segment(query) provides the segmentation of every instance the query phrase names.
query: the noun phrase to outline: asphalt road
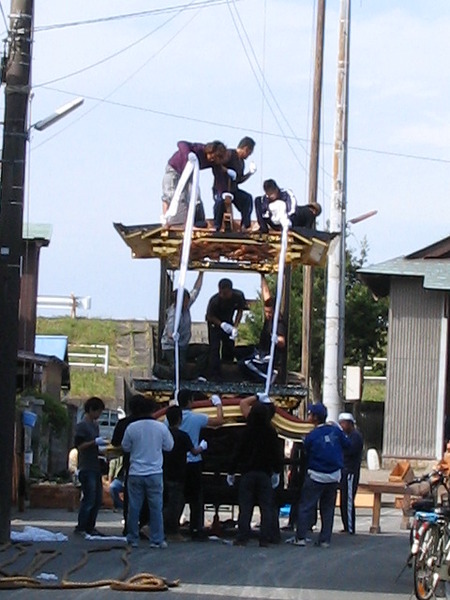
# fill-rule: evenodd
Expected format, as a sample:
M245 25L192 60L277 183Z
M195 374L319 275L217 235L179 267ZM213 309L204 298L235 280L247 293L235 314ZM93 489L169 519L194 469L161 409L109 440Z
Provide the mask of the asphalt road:
M408 568L401 573L408 551L408 532L400 530L401 512L392 508L383 508L381 520L382 534L369 535L370 513L365 509L358 509L358 535L352 536L337 533L341 525L339 517L335 517L335 531L330 548L324 549L309 545L300 548L284 544L260 549L255 539L246 547L235 547L220 540L201 543L187 542L172 543L167 550L151 550L143 540L130 554L131 574L142 572L152 573L170 580L180 579L180 585L165 592L154 592L151 597L179 600L203 599L220 600L240 598L288 600L321 600L327 598L338 600L409 600L413 592L412 572ZM36 572L54 573L58 578L69 568L79 562L85 550L103 547L105 551L92 553L86 565L70 577L75 581L90 581L107 578L119 578L123 570L123 549L106 551L111 545L123 546L123 542L88 541L72 535L76 514L61 510L28 509L25 513L14 515L12 530L19 531L27 524L70 535L69 541L57 543L35 543L25 548L27 553L9 567L1 567L18 551L11 547L0 553L0 569L13 573L26 571L36 551L40 549L55 549L61 553ZM54 599L77 600L109 599L124 593L104 588L47 591L26 589L1 591L1 595L9 600L40 600L48 594ZM121 529L120 515L108 510L99 514L98 528L111 535L120 535ZM127 591L127 597L142 597L142 593Z

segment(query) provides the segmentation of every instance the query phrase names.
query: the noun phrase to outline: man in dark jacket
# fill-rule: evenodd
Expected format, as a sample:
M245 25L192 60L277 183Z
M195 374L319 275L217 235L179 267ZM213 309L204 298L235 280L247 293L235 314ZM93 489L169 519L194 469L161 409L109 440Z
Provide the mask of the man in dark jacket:
M323 547L328 547L331 539L337 491L341 477L341 472L343 465L343 449L349 447L350 443L342 429L333 423L326 423L327 409L322 403L309 405L308 416L309 422L313 424L314 428L305 438L304 445L307 471L300 499L296 536L286 541L298 546L305 546L308 529L314 520L314 512L319 504L321 519L321 530L317 545Z
M211 297L208 304L206 314L206 319L208 326L209 352L209 378L213 380L220 380L221 376L221 361L226 362L233 362L235 357L235 342L238 333L237 329L242 318L243 312L247 307L247 303L244 295L242 291L234 289L231 280L224 278L219 281L218 288L218 293Z
M277 434L270 422L273 412L272 407L267 396L261 394L262 402L255 402L248 413L246 426L244 430L242 439L231 461L227 481L229 485L234 485L234 474L240 471L238 534L234 545L246 545L251 533L250 526L254 505L259 504L261 514L260 546L265 547L273 537L272 510L273 488L278 487L282 465L282 458Z
M339 424L349 440L350 446L344 450L344 464L340 486L340 510L344 531L354 535L355 532L355 498L359 482L363 445L363 439L361 434L355 427L355 419L351 413L341 413L338 418Z

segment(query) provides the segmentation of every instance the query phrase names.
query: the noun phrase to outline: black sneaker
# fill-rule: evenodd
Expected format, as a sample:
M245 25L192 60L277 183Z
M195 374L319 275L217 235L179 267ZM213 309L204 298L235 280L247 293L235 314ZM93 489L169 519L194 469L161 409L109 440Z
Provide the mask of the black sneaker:
M86 536L86 532L82 530L77 527L76 526L73 532L76 536L77 535L81 537L85 537Z

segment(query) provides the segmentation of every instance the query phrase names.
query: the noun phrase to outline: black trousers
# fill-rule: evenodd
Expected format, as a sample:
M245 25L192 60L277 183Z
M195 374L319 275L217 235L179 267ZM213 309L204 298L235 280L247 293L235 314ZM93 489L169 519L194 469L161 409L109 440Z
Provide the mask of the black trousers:
M193 534L203 531L204 517L203 490L202 481L202 462L188 462L186 466L186 477L184 489L185 501L189 504L190 512L190 533Z
M229 362L233 362L235 355L235 344L221 328L208 324L209 350L209 377L214 378L220 376L220 367L221 361Z
M184 482L180 481L176 481L164 480L164 506L163 510L164 522L164 530L166 534L177 534L179 531L179 523L184 506L185 501L184 494Z
M354 534L356 530L356 525L355 521L356 517L355 504L355 499L359 481L360 472L350 472L343 469L340 485L340 511L344 530L351 534Z
M271 485L271 479L269 475L261 471L251 471L242 475L239 486L239 505L238 534L237 538L241 541L248 541L251 531L251 522L254 506L259 505L261 513L261 519L260 540L266 542L271 541L273 537L273 516L272 505L273 491Z

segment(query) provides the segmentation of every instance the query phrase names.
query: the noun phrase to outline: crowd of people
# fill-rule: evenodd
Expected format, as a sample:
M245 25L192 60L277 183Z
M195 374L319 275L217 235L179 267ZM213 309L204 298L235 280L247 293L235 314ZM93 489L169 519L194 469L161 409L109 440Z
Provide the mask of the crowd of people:
M281 189L273 179L266 179L263 184L264 195L256 197L253 202L253 196L239 186L244 183L256 172L256 164L252 161L245 173L245 160L251 156L255 147L255 142L251 137L245 136L234 149L228 149L221 141L215 141L204 144L179 141L177 145L178 149L168 161L162 183L162 206L163 218L167 215L178 184L191 154L197 157L200 170L211 169L213 176L212 190L213 200L213 218L215 231L221 231L223 224L223 218L227 203L231 201L241 215L240 228L241 232L255 231L266 234L271 230L280 230L284 223L288 226L314 228L315 219L321 212L321 206L317 203L311 203L300 207L292 191ZM168 221L168 225L182 225L186 222L192 185L192 176L188 181L182 192L176 209ZM204 206L199 195L195 209L194 226L202 228L207 227ZM252 228L251 217L254 205L257 223Z
M181 389L176 402L167 407L164 420L154 418L158 406L153 400L138 394L129 401L129 415L117 423L111 442L113 446L123 449L123 456L110 472L111 486L117 479L122 487L114 486L115 508L124 510L124 534L130 547L137 547L142 536L142 528L148 524L150 548L166 549L169 542L186 539L180 534L180 521L185 505L189 505L189 536L194 541L207 541L208 535L204 525L204 505L202 472L203 454L208 451L208 444L201 436L204 428L220 428L224 422L222 403L218 395L211 396L214 416L193 411L193 392ZM307 419L313 427L301 446L299 500L292 505L290 526L296 533L285 541L296 546L304 546L309 542L319 514L321 526L316 545L326 547L330 546L338 488L340 492L343 533L355 534L355 496L359 478L363 441L351 413L340 413L338 423L328 422L326 407L318 402L309 406ZM229 453L227 484L234 487L239 480L238 495L239 515L234 545L245 546L252 536L251 521L255 506L259 506L261 518L259 544L263 547L281 542L277 490L284 485L283 446L272 423L275 407L266 394L260 393L240 400L240 407L245 423L241 436ZM99 463L99 457L107 442L99 436L97 420L105 406L100 398L93 397L86 401L84 419L76 426L75 445L78 450L78 476L82 491L82 496L75 533L81 535L102 535L96 528L96 519L102 503L102 480Z

